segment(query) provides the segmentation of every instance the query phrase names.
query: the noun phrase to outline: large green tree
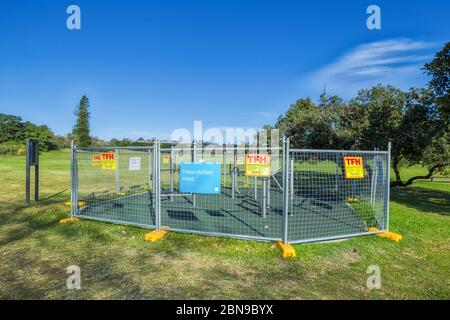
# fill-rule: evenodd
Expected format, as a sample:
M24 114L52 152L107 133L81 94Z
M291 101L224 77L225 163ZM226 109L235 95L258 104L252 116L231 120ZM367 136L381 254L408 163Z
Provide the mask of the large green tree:
M441 112L447 119L450 118L450 42L445 44L442 50L436 53L435 58L431 62L426 64L425 67L426 73L432 77L429 83L429 89L433 94L436 100L436 103L441 107Z
M352 99L353 104L357 105L366 111L365 119L361 120L362 126L360 131L354 134L360 136L357 144L356 148L369 150L374 148L385 149L390 140L392 144L391 157L392 165L395 175L395 179L391 186L406 186L423 176L413 177L407 181L402 180L400 167L404 165L423 164L425 151L429 150L433 140L439 134L441 123L437 107L434 103L433 95L426 89L412 89L406 93L392 86L383 86L379 85L367 90L361 90L356 98ZM429 172L430 176L441 167L442 163L428 163Z
M89 99L84 94L79 103L76 107L75 111L76 119L76 123L73 129L73 133L75 137L75 141L77 145L83 147L91 145L90 128L89 119L90 117L89 106Z
M285 115L280 117L274 126L291 139L291 143L294 147L320 149L354 149L371 150L375 148L386 150L388 143L392 142L392 166L396 176L391 186L405 186L424 176L417 176L403 182L401 175L401 166L419 164L429 169L427 177L445 168L447 162L445 158L446 153L438 150L449 145L444 143L449 136L442 129L442 118L435 102L434 95L427 89L412 89L406 93L392 86L378 85L369 89L360 90L356 97L347 102L343 102L339 97L322 95L317 105L310 99L300 99L288 109Z
M284 116L279 117L275 126L275 128L280 130L281 135L287 135L290 139L291 146L297 148L327 148L335 144L336 141L332 124L333 119L327 109L321 105L316 104L309 98L305 99L299 99L292 105L290 107Z
M285 115L279 117L274 127L281 131L281 134L289 136L292 146L299 148L328 149L353 149L360 141L360 134L363 124L367 117L367 111L360 104L343 102L343 99L335 95L331 96L322 93L318 103L314 103L311 99L299 99L289 108Z

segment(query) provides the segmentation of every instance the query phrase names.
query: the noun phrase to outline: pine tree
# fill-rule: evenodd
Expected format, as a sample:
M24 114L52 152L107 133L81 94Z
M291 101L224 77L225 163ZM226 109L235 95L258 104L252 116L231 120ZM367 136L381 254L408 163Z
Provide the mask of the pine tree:
M77 118L76 123L73 129L73 134L75 135L75 139L77 146L85 147L90 145L91 143L90 131L89 118L90 114L88 108L89 110L89 100L84 94L80 101L75 110L75 114Z

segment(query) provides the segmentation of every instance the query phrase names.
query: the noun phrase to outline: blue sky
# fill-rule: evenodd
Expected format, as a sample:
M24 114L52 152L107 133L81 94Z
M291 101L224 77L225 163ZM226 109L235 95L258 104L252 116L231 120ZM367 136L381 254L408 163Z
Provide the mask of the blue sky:
M175 128L192 129L194 120L202 120L204 128L217 127L259 127L264 124L272 124L297 98L309 96L316 100L326 83L327 92L349 98L359 89L380 83L396 85L404 89L426 85L427 79L420 69L450 38L450 1L314 1L207 1L92 1L2 0L0 24L0 112L22 116L24 120L48 125L58 134L70 133L74 121L73 110L82 95L87 94L91 101L92 134L104 138L168 137ZM368 30L366 26L366 9L371 3L381 6L382 30ZM81 9L81 30L69 31L66 27L66 7L76 3Z

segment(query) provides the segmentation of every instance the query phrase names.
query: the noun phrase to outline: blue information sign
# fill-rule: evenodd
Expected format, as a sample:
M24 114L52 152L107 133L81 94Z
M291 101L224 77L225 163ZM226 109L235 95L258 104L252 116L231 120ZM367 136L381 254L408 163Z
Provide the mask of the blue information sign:
M180 165L180 192L185 193L210 194L220 194L221 190L221 168L220 164L203 162L189 163L182 163Z

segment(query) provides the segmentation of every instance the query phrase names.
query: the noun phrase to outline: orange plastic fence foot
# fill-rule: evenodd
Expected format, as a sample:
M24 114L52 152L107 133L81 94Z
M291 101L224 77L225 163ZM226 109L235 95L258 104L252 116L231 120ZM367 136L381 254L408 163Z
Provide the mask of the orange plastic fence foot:
M152 242L157 241L165 237L165 236L168 232L165 230L155 230L145 234L145 239L146 241L150 241Z
M277 244L282 253L283 258L296 257L296 252L294 248L291 244L285 243L281 241L280 240Z
M77 222L81 220L77 218L69 217L71 218L62 219L58 222L61 224L65 224L75 222Z
M78 205L79 207L83 207L86 206L86 202L84 201L78 201ZM72 203L69 201L64 203L66 204L65 205L70 207Z
M389 231L387 232L381 232L377 234L378 236L387 238L394 241L398 242L402 240L403 240L403 236L399 234L393 232L389 232ZM376 232L380 230L377 228L369 228L368 232Z

